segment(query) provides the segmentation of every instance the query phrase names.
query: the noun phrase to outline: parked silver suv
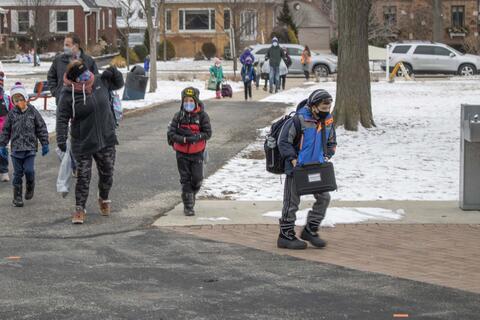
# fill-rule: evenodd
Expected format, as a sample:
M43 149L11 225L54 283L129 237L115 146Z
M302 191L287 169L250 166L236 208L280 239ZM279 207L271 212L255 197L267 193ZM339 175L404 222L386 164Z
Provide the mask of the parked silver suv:
M444 44L440 43L420 41L411 41L407 42L391 43L389 59L390 69L390 73L398 62L402 62L409 73L447 73L458 74L464 76L469 76L477 74L480 69L480 56L469 54L464 54ZM381 65L384 71L386 69L385 64Z
M328 74L337 73L337 56L325 54L320 54L312 51L312 56L311 58L312 62L310 65L310 72L317 72L321 76L328 76ZM303 67L301 63L301 56L304 50L303 46L295 44L280 44L281 47L286 49L292 61L292 65L289 69L289 74L303 74ZM255 58L256 63L257 61L263 63L265 59L265 55L272 44L261 44L250 46L251 51Z

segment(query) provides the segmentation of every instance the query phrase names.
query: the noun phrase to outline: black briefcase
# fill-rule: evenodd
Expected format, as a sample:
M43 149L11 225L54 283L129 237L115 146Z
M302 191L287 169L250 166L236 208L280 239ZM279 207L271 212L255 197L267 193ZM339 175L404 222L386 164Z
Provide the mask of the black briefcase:
M334 168L333 164L329 161L324 163L320 163L306 164L301 167L295 167L293 173L294 181L298 195L302 195L315 194L337 190Z

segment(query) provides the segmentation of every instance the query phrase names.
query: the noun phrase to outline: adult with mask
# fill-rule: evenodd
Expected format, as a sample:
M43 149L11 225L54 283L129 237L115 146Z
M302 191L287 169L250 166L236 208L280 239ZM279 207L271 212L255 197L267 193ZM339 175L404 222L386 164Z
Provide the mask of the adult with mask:
M321 248L325 247L326 243L318 234L319 227L325 215L330 202L330 196L328 192L314 194L315 202L312 208L308 213L306 225L301 234L301 241L297 238L294 231L296 216L300 202L300 197L297 192L293 175L294 167L310 163L323 163L332 157L335 153L337 144L333 118L330 112L332 104L332 97L327 91L321 89L313 91L307 100L302 101L294 118L297 117L302 129L300 133L296 128L295 119L286 123L279 137L278 145L280 153L285 162L285 170L286 178L285 183L282 216L280 220L280 232L277 242L277 247L289 249L305 249L308 245L303 240L310 242L314 247ZM323 141L324 137L326 141L326 154L324 154Z
M285 57L284 52L279 45L278 38L274 37L272 40L272 45L267 52L265 56L265 60L269 62L270 69L269 78L269 92L273 94L273 87L275 84L275 93L277 93L280 87L280 66L281 62Z
M123 76L115 67L109 67L101 75L95 75L90 71L82 60L74 60L68 66L63 79L64 91L60 98L57 110L56 126L57 136L57 146L63 153L67 149L67 138L70 134L72 152L77 165L77 179L75 191L76 206L72 218L72 224L83 224L86 217L86 212L85 208L89 191L89 186L91 178L92 164L94 159L98 172L98 202L102 216L109 216L111 211L109 195L113 182L113 177L116 154L115 147L118 143L116 132L116 124L110 100L110 92L122 88L124 84ZM71 128L70 133L68 128L71 121Z
M50 68L47 76L48 86L53 96L55 97L57 106L58 106L61 91L63 87L63 78L68 65L71 61L81 59L85 65L94 75L98 73L98 69L96 64L92 57L86 54L80 46L81 42L80 37L74 33L67 34L64 39L64 52L55 58Z

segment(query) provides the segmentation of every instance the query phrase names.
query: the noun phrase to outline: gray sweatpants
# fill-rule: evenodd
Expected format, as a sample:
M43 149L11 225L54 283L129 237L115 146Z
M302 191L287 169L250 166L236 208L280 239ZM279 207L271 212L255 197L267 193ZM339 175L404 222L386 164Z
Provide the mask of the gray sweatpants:
M300 197L297 193L295 184L294 179L292 175L287 175L285 182L284 197L283 204L282 217L279 224L289 225L295 222L296 218L296 212L298 211L300 202ZM330 194L327 192L323 192L325 193L313 194L316 200L312 208L308 213L307 220L307 224L310 223L314 225L319 226L325 216L328 207L330 202Z

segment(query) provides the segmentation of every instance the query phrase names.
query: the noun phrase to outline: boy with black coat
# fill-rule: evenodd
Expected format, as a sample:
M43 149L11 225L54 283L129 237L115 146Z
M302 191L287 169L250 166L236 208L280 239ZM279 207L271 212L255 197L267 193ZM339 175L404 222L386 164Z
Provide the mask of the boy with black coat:
M188 87L182 91L182 101L180 111L176 113L169 125L167 136L169 143L176 152L177 164L180 176L180 182L182 186L182 200L184 204L184 214L189 217L194 215L195 196L201 188L203 177L203 169L204 153L206 146L206 141L210 139L212 135L212 130L209 117L205 110L204 104L199 100L199 90L192 87Z
M0 139L0 156L8 160L8 153L6 147L10 140L11 146L11 158L14 169L13 180L13 205L16 207L23 207L23 175L26 179L26 186L25 199L30 200L34 197L35 181L34 161L38 148L38 139L42 145L42 156L45 156L49 151L49 139L47 127L42 117L35 107L28 102L28 95L24 86L18 81L10 91L12 101L15 107L9 112Z

